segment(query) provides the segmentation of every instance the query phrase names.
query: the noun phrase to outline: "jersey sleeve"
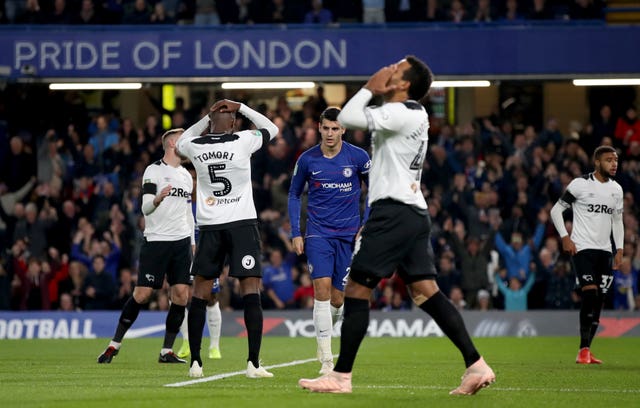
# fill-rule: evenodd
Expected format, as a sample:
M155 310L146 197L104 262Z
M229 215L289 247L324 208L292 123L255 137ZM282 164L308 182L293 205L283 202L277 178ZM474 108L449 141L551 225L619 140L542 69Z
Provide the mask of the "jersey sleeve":
M194 138L198 137L206 130L209 125L209 116L205 115L197 122L188 128L181 136L178 140L176 147L180 155L191 158L192 154L191 149L190 151L191 142Z
M397 133L402 130L405 125L407 109L402 103L388 103L378 107L370 107L365 109L365 113L367 117L368 126L369 130L386 131Z
M288 196L288 209L291 228L291 233L292 237L301 236L300 225L301 203L301 196L305 185L307 181L307 176L308 166L306 156L302 155L298 160L294 169Z
M573 179L569 184L557 202L563 207L568 208L576 201L577 192L579 187L578 184L580 179Z
M151 165L145 169L142 180L142 195L149 194L154 196L157 194L159 181L158 178L158 173L155 168L159 166Z

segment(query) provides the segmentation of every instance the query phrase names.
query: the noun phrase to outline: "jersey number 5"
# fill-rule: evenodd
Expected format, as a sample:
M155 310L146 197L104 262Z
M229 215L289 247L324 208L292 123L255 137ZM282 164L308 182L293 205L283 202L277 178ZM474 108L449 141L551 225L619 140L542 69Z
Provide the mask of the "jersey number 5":
M219 197L227 195L231 192L232 188L232 184L230 180L224 177L220 177L216 176L215 171L218 170L223 170L226 168L226 164L212 164L208 166L208 171L211 183L221 183L225 187L221 190L215 191L213 192L214 196Z

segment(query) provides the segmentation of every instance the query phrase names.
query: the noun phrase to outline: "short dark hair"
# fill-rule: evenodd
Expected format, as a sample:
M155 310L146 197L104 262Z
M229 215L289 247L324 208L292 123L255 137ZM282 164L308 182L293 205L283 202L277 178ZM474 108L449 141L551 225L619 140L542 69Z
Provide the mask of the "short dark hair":
M319 119L320 123L325 119L329 121L337 121L338 116L341 111L340 108L334 107L327 107L321 114Z
M611 146L606 145L602 145L602 146L597 147L594 152L593 157L594 161L599 160L601 156L605 153L617 153L615 149Z
M410 82L410 86L408 90L408 95L410 99L419 101L427 95L433 80L433 74L428 65L418 58L412 55L408 55L405 59L412 67L404 72L403 79Z

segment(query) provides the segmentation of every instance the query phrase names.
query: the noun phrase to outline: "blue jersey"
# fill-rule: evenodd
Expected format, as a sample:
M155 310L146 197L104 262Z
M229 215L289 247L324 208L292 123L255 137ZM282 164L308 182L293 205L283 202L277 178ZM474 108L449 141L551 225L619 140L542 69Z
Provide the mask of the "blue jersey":
M360 227L360 208L361 180L365 180L371 164L368 154L362 149L343 141L340 152L334 158L325 158L319 145L314 146L303 153L297 161L289 191L288 206L292 232L292 237L301 236L300 227L300 214L301 208L300 199L306 183L308 186L307 220L305 237L340 237L352 238L357 232Z

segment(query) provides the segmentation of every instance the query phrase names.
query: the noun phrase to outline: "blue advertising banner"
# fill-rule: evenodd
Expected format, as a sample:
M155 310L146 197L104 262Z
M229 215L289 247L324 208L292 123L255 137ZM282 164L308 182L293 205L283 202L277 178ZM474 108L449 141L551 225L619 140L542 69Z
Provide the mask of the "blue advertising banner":
M115 311L99 312L0 312L0 340L37 339L80 339L109 338L113 336L120 313ZM542 311L514 312L492 311L487 312L463 311L463 317L472 337L497 337L578 336L578 311ZM368 332L369 337L443 337L444 333L430 317L421 311L398 311L390 312L372 311ZM263 333L267 336L303 337L311 338L316 337L312 315L310 311L264 311ZM640 313L605 311L601 317L598 337L640 337ZM164 337L166 312L145 312L140 313L139 317L127 333L126 338L152 337ZM242 311L222 313L222 336L246 337ZM205 326L204 336L209 336ZM340 335L338 326L335 335Z
M0 72L8 79L33 78L172 78L210 78L214 79L278 77L287 78L367 77L381 66L398 60L408 54L414 54L424 59L439 77L476 76L554 76L640 73L640 54L634 52L640 38L640 26L608 26L601 24L555 24L551 25L501 25L489 26L423 25L374 27L370 26L322 27L295 26L286 28L260 27L245 28L174 26L169 27L111 26L88 27L68 26L5 26L0 29Z

